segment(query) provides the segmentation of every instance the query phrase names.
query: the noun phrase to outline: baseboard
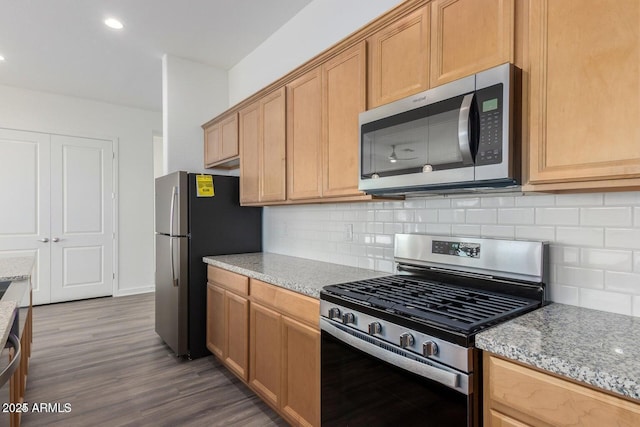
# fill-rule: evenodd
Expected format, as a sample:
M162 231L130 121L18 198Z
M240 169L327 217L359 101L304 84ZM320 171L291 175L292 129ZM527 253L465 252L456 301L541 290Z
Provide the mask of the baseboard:
M154 285L150 285L150 286L134 288L125 289L121 289L114 293L113 297L119 297L133 295L153 292L155 291L155 287Z

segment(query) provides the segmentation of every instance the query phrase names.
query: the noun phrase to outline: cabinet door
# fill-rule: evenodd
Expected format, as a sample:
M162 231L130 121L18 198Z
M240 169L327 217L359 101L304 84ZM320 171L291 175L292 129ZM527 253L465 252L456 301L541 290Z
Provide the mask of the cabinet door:
M492 427L530 427L530 425L514 419L492 409L485 415L485 425Z
M287 195L290 200L317 198L321 196L322 188L322 152L321 148L322 130L322 100L321 69L317 68L300 77L287 85L287 184L288 188Z
M427 90L429 82L430 4L423 7L393 23L374 34L368 39L369 49L369 109L425 90Z
M445 83L506 62L513 62L514 50L515 0L436 0L432 2L431 55L431 87Z
M362 195L358 190L358 166L359 160L358 119L359 113L366 109L366 44L362 42L322 65L323 99L324 116L323 137L324 146L323 153L323 197L335 196Z
M248 378L248 338L249 304L247 299L227 291L225 294L226 349L226 353L224 361L228 368L238 376L247 382Z
M286 133L285 86L261 99L261 124L262 131L260 149L261 168L260 173L261 182L260 191L260 201L284 201L286 197Z
M240 159L240 201L242 204L249 203L256 203L259 201L260 175L259 169L260 131L260 103L255 103L240 111L239 116L239 137Z
M238 156L239 151L238 142L238 117L237 113L233 113L230 117L222 121L220 125L221 129L220 154L220 161Z
M204 148L205 166L208 166L214 163L220 159L220 123L215 124L210 126L205 129L205 141Z
M283 315L282 320L283 356L282 361L282 400L281 407L284 414L301 425L310 426L320 426L320 335L319 331L287 317Z
M274 408L278 408L280 403L281 347L281 315L253 301L250 305L250 368L249 385L265 400L271 404Z
M640 177L640 128L637 124L640 116L640 2L633 0L606 2L594 0L568 0L558 1L540 0L530 2L529 19L530 50L530 160L529 165L530 183L566 182L562 189L572 189L578 186L567 182Z
M224 350L225 342L225 290L210 283L207 286L207 323L206 327L207 341L206 345L209 350L222 361L224 361L225 354Z

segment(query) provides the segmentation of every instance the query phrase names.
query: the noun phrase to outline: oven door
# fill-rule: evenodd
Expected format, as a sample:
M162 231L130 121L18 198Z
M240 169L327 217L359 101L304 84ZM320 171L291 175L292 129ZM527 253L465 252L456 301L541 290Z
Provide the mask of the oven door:
M435 380L410 372L369 353L377 353L374 337L357 337L327 320L321 318L321 417L323 426L421 426L479 426L479 408L473 382L473 375L450 375L453 370L441 373L434 371ZM450 388L451 384L469 390L469 394ZM392 361L394 353L383 349L390 355L381 357ZM404 363L399 359L398 364Z

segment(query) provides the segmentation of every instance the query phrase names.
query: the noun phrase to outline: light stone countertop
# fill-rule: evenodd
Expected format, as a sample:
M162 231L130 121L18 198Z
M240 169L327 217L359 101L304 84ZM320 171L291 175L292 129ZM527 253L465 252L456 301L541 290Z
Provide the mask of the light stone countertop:
M30 278L32 273L34 262L34 257L16 257L12 258L0 258L0 282L12 282L0 300L0 345L4 346L12 327L17 310L30 286Z
M475 337L476 347L513 360L634 399L640 399L640 318L611 313L561 304L554 303L482 332Z
M388 276L390 274L370 270L288 256L269 253L250 253L244 254L213 256L202 258L205 263L272 284L298 292L319 299L320 290L327 285L349 282L378 277Z
M0 282L6 281L21 280L28 279L31 275L34 263L34 257L14 257L12 258L0 258Z

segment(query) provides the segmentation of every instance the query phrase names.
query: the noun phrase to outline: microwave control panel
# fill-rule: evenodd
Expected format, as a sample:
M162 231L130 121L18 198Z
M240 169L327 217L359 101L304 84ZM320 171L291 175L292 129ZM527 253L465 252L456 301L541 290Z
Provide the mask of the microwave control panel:
M503 117L503 84L493 86L476 91L476 99L479 118L479 138L475 164L479 166L483 165L498 164L502 163Z

